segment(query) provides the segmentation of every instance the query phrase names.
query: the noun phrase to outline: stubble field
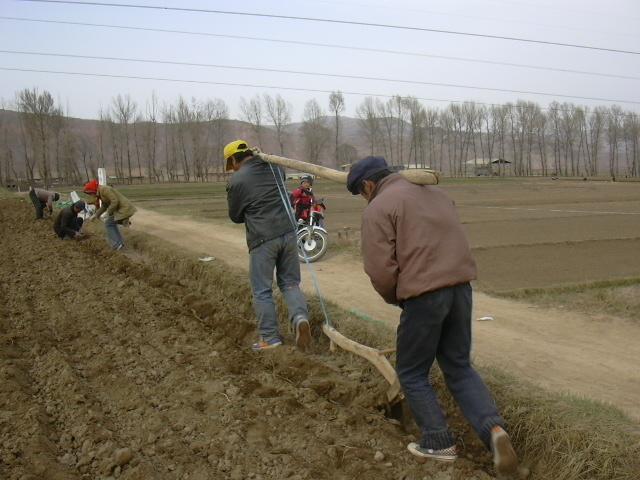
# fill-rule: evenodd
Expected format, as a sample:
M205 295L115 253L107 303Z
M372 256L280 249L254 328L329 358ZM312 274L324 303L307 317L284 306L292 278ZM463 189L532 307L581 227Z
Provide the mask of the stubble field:
M523 289L543 289L579 286L605 280L624 283L623 288L640 280L640 184L619 182L550 180L541 178L525 179L508 178L502 179L480 178L463 180L445 179L442 186L456 202L461 220L465 226L479 269L477 288L491 293L503 295L521 295ZM175 185L121 187L122 191L145 208L164 213L229 224L226 213L226 198L224 184ZM360 216L365 204L363 199L350 195L342 186L320 180L315 185L316 196L326 199L328 207L326 223L333 242L329 252L348 250L358 255ZM296 187L295 183L290 183L290 190ZM237 226L238 232L242 234L242 226Z

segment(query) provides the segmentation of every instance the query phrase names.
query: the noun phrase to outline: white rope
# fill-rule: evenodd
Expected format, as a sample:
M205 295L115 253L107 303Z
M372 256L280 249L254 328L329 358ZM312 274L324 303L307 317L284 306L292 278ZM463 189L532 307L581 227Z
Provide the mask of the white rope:
M271 169L275 181L284 207L296 235L296 250L297 248L297 223L295 219L295 215L292 207L286 194L284 171L280 170L283 174L279 182L273 166L269 161L268 163ZM303 247L302 253L313 283L316 294L319 300L324 319L326 325L332 326L325 303L323 296L321 292L318 278L313 266L309 260L307 255Z

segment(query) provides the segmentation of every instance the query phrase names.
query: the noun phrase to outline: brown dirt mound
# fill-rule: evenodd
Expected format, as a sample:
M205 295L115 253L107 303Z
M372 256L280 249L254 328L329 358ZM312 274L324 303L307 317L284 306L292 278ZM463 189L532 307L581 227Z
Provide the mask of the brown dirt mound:
M244 278L225 272L228 284L208 285L202 269L225 269L223 265L184 264L173 258L143 262L146 253L139 253L137 260L105 250L101 234L84 242L61 242L53 236L49 221L34 222L25 201L0 200L0 269L3 281L0 285L0 478L14 480L92 478L161 479L209 479L354 478L363 474L371 478L416 479L430 478L489 479L478 463L464 459L451 467L434 464L417 465L404 449L412 438L386 419L375 407L384 386L375 372L346 355L327 356L319 346L307 356L288 346L266 354L254 354L247 348L256 333ZM382 461L374 461L376 451L385 453Z

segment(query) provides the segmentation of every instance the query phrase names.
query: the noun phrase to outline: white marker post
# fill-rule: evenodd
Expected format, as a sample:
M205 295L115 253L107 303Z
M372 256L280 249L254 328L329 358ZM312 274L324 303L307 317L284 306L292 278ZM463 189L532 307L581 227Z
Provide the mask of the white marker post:
M86 205L86 210L83 212L79 213L79 216L85 220L87 220L95 211L95 207L94 209L92 205ZM70 194L71 201L75 204L76 202L81 200L80 196L78 195L76 191L71 191Z
M101 167L99 168L98 169L98 182L100 186L106 186L107 184L107 177L106 168L102 167ZM106 217L106 212L100 217L103 219ZM96 209L98 207L97 203L96 205Z
M107 180L106 169L102 167L98 168L98 181L99 185L107 185Z

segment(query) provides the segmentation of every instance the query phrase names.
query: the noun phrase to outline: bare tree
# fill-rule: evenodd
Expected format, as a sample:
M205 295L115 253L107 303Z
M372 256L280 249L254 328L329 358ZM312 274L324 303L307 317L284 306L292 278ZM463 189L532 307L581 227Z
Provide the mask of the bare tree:
M453 163L454 161L454 157L452 153L452 146L455 142L453 131L454 120L450 108L446 108L439 116L439 126L442 132L440 144L440 170L443 170L443 160L445 156L445 147L446 147L448 171L450 175L454 175L455 171Z
M623 117L624 115L622 110L618 105L614 105L610 108L607 120L606 130L609 147L609 173L612 177L616 177L618 175L619 163L619 142L621 141L622 133Z
M215 153L215 158L219 159L218 166L215 170L224 171L225 167L223 158L221 153L223 149L229 115L229 109L225 102L221 99L215 99L207 102L206 107L208 111L207 115L212 133L213 139L213 150Z
M540 108L536 106L537 107L535 111L532 123L538 147L538 151L540 156L540 162L543 176L547 176L548 174L547 145L546 138L548 122L547 116L542 112Z
M0 114L0 185L6 186L11 183L18 181L14 172L14 152L9 137L9 129L4 116ZM3 100L0 99L0 113L7 108Z
M243 120L250 124L255 135L258 145L262 145L262 137L261 133L262 129L262 122L264 117L263 112L263 107L261 99L259 95L257 95L248 101L241 97L240 106L241 116Z
M112 100L112 110L114 118L117 120L118 128L116 129L114 124L114 135L118 140L119 144L119 149L123 159L126 158L128 175L128 182L132 183L133 175L131 157L130 124L135 119L137 107L136 103L131 98L128 94L124 96L119 95Z
M596 107L586 118L588 119L584 126L587 131L588 140L587 143L587 152L589 168L589 174L595 177L598 173L598 162L600 147L600 142L604 129L607 112L606 107Z
M335 91L330 94L329 99L329 108L332 113L334 117L335 135L335 158L337 162L338 156L338 150L340 143L340 114L344 111L345 107L345 102L343 94L339 91Z
M157 169L158 131L158 122L159 108L157 94L153 92L150 100L146 102L145 112L145 116L138 121L140 134L140 151L145 163L147 177L149 182L159 182L159 175ZM135 138L138 139L138 134Z
M326 146L330 135L330 131L326 125L326 118L317 100L313 99L308 101L305 105L303 117L302 132L307 160L312 163L319 164L320 157Z
M411 128L410 135L409 154L408 159L409 163L413 162L416 167L424 166L426 153L426 112L424 108L417 99L410 97L404 98L405 108L408 112L409 121Z
M367 139L368 141L370 153L372 156L376 152L380 130L376 106L373 97L366 97L360 105L356 109L356 115L358 116L360 129Z
M164 145L165 157L164 168L169 181L174 181L178 179L177 156L177 146L175 129L176 119L176 115L173 106L169 105L165 105L163 109L164 137Z
M476 136L475 134L476 130L480 131L480 113L477 105L473 102L464 102L462 105L462 112L464 123L464 149L461 153L462 159L466 164L470 155L469 150L473 147L474 167L477 166Z
M75 184L80 183L81 175L77 161L78 155L78 138L68 129L64 129L61 144L61 151L62 177L66 182L70 182Z
M396 120L394 116L393 101L383 102L376 98L376 109L381 129L380 141L384 154L390 165L395 165L396 153L395 147L397 146L395 139L396 130L395 128Z
M635 112L626 112L623 122L625 149L625 155L627 162L627 175L634 177L639 176L639 157L640 127L640 116Z
M350 165L355 162L358 158L358 152L355 147L351 145L346 143L342 143L338 148L337 166Z
M496 138L498 129L496 123L492 121L492 111L488 108L484 106L478 107L478 126L480 134L480 145L482 157L488 159L488 164L490 171L492 171L493 165L493 160ZM499 167L502 162L498 162ZM484 130L484 136L483 133L483 128Z
M389 101L393 106L396 127L395 138L397 157L397 162L400 166L404 164L404 148L405 138L404 132L408 116L408 112L406 108L406 104L402 96L396 95Z
M179 153L182 165L182 171L185 181L189 182L191 178L191 163L189 160L190 155L189 150L189 125L192 120L192 112L189 104L183 97L179 97L178 102L175 108L175 117L176 133Z
M79 154L82 160L82 165L84 172L84 177L85 181L89 181L92 178L97 178L97 172L96 155L95 149L96 145L92 140L85 135L79 135L78 142Z
M264 101L268 118L275 128L277 141L280 149L280 154L284 156L284 142L286 131L291 122L291 113L292 109L291 105L282 98L279 94L274 97L264 93Z
M25 150L25 158L29 179L33 181L33 164L30 160L28 152L31 148L34 157L38 158L37 164L39 172L46 189L51 184L50 150L49 146L53 130L53 124L61 114L60 109L55 106L55 102L51 94L47 91L40 92L35 89L25 89L19 92L17 102L21 121L23 146Z

